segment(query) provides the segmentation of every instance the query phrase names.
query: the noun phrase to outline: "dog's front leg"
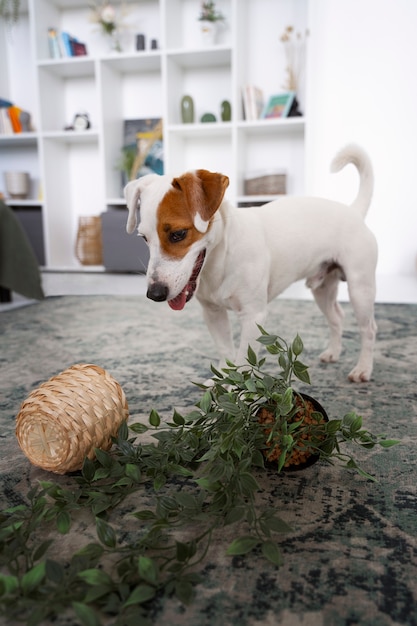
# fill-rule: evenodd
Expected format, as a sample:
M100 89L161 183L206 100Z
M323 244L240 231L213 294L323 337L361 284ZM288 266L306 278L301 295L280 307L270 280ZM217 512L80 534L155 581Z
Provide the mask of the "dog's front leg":
M203 317L216 346L220 359L219 367L221 368L225 366L225 360L227 359L233 362L235 354L235 349L227 309L199 300L203 308Z
M267 313L266 309L263 311L250 315L246 313L239 315L241 326L241 337L235 361L237 365L245 364L247 359L248 345L252 348L257 355L260 345L257 341L257 339L260 335L258 324L262 326L264 325L266 319Z

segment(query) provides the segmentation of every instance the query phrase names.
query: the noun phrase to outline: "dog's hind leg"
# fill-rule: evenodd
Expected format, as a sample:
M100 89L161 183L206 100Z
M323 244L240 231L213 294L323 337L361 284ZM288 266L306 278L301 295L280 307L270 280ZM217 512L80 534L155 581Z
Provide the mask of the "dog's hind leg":
M373 354L377 328L374 317L375 284L369 280L366 288L363 287L363 283L356 289L356 285L348 284L350 300L354 311L359 328L361 337L361 349L358 362L348 375L349 380L353 382L366 382L370 380L373 367Z
M334 270L327 274L323 279L319 286L312 288L313 295L318 306L326 318L330 332L330 338L328 346L320 355L321 362L336 362L340 356L342 345L342 340L343 320L344 314L340 305L337 301L338 286L340 279L340 274L338 270Z

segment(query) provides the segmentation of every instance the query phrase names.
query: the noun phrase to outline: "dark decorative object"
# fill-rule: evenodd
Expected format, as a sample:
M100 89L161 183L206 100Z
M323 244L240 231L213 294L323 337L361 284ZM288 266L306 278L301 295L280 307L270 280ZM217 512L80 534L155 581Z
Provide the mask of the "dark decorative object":
M145 35L143 34L137 34L136 37L136 50L140 51L145 50Z
M216 122L216 117L214 114L210 113L207 113L203 114L200 121L203 123Z
M221 104L221 117L222 121L230 121L231 119L231 105L229 101L228 100L224 100Z
M296 97L294 97L294 98L289 111L287 117L298 117L303 115L299 108L299 103Z

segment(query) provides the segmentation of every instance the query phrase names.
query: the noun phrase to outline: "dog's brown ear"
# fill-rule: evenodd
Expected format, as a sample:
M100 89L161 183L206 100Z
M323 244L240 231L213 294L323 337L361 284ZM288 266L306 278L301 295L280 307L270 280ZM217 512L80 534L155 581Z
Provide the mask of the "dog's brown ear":
M219 207L223 199L226 190L229 184L229 178L223 174L217 173L213 173L203 169L195 171L197 176L201 182L205 200L204 205L200 213L201 217L204 221L208 221L212 217Z
M229 184L228 177L219 173L214 173L207 170L200 169L193 173L189 172L177 178L173 178L172 186L184 193L191 214L196 228L201 232L206 232L209 222L219 207L223 199L226 189Z

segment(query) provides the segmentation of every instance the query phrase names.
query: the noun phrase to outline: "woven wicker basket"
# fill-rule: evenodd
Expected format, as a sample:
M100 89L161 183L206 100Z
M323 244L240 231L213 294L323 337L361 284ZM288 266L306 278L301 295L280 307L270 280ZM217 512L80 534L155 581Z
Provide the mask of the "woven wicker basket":
M100 367L90 364L77 364L46 381L33 391L23 403L16 419L16 434L20 447L33 464L47 470L60 474L81 469L85 457L94 458L94 448L107 450L112 446L111 437L116 435L120 426L128 417L128 407L124 392L118 382Z
M76 244L75 253L78 260L84 265L99 265L103 264L102 238L101 225L101 216L81 216L79 219Z
M244 191L245 195L273 195L286 194L286 173L276 173L266 174L247 178L244 182Z

